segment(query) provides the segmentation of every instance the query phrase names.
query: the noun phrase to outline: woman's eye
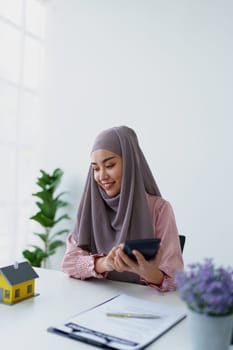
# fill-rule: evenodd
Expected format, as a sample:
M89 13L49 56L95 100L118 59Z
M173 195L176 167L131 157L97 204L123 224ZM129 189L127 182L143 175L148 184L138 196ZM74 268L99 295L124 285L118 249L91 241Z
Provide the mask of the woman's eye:
M110 169L115 165L112 164L110 165L106 165L106 168Z

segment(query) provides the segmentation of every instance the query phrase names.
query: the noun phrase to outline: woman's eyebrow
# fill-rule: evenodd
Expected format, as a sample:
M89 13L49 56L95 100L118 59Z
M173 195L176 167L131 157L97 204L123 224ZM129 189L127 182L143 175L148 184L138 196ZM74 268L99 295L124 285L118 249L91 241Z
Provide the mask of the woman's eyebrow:
M115 158L115 156L111 156L111 157L104 158L101 162L102 163L104 163L110 160ZM94 162L91 162L91 165L95 165L98 163Z

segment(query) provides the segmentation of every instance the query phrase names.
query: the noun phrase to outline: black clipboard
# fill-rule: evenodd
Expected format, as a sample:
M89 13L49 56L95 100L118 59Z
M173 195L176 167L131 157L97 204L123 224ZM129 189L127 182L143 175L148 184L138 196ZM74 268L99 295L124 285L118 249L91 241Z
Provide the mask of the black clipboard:
M100 304L82 312L71 318L59 325L50 327L46 330L52 333L99 347L120 350L136 350L143 349L187 316L184 308L177 307L169 305L155 303L126 295L118 295ZM131 305L131 303L137 307L138 312L143 312L144 310L141 305L146 303L147 308L151 313L151 308L158 309L159 305L161 310L165 307L164 314L169 317L167 322L156 320L145 320L140 321L142 326L147 328L149 324L150 330L149 336L145 335L145 331L141 329L139 324L138 332L135 328L135 320L129 321L125 319L117 320L110 317L102 324L104 329L100 329L101 319L104 319L103 313L106 318L106 310L113 309L119 310L119 307L124 310L121 305ZM127 322L132 322L131 329L136 331L131 332L131 337L122 336L125 327L127 328ZM119 332L119 324L123 332ZM89 321L87 323L87 317L90 317Z
M113 337L108 334L100 332L93 331L93 330L88 328L82 327L76 324L68 323L63 329L59 328L49 327L47 330L52 333L70 338L76 340L90 344L95 346L113 349L118 349L121 343L125 349L133 349L138 348L138 343L131 341L126 340L118 337Z

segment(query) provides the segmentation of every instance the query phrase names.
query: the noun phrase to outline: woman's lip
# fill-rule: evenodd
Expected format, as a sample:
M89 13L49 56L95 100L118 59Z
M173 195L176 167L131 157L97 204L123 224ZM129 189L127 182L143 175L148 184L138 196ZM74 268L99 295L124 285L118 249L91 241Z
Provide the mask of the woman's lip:
M112 183L101 183L101 185L104 189L109 190L114 184L114 182L110 182Z

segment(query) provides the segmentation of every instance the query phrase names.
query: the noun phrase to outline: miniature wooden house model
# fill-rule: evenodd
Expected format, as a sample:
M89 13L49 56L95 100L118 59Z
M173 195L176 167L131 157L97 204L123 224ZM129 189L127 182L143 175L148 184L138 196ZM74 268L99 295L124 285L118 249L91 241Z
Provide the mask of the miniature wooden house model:
M34 270L29 263L25 261L26 262L16 263L12 265L0 268L0 302L11 304L33 296L34 296L35 283L34 279L39 277L37 273Z

